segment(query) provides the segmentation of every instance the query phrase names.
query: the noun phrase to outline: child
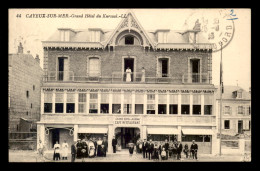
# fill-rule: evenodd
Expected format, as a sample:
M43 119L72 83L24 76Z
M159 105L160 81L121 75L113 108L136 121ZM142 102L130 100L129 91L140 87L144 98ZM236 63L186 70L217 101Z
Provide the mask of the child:
M165 148L163 148L161 154L161 158L162 160L166 160L166 153Z

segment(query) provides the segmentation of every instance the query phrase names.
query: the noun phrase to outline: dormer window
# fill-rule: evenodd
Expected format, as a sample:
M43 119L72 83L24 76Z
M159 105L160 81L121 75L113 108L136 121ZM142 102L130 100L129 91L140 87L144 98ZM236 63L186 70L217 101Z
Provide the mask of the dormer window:
M132 36L126 36L125 39L125 45L134 45L134 37Z
M101 41L101 37L103 33L104 34L103 30L99 28L89 28L90 34L90 42L100 42Z
M156 30L155 33L157 37L158 43L167 43L167 38L168 32L171 30Z
M61 40L62 41L69 41L70 34L68 30L60 30Z
M237 98L242 98L242 92L237 92Z

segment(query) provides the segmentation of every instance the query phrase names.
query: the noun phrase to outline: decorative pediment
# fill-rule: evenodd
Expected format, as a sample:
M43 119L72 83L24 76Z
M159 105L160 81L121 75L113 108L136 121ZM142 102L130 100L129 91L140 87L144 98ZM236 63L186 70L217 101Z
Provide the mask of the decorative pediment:
M104 46L107 46L109 44L113 46L115 45L115 41L118 35L122 32L128 30L128 32L133 31L139 33L143 40L143 45L144 47L148 47L152 46L154 49L155 44L149 37L148 35L141 25L132 11L130 10L131 11L127 12L126 18L123 18L111 35L108 39L104 44Z

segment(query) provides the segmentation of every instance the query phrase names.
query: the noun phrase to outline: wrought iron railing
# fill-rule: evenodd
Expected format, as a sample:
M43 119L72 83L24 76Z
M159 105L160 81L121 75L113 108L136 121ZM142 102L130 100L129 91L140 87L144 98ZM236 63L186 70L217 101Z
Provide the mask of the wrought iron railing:
M193 73L189 74L183 74L182 78L182 82L185 83L209 83L209 77L208 73Z

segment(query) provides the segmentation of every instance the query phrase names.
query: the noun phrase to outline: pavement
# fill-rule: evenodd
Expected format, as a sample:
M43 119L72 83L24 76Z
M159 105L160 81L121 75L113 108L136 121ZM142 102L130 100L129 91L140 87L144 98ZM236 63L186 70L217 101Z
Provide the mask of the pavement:
M76 162L244 162L245 160L244 156L237 154L238 155L231 154L233 155L227 155L227 154L219 156L220 155L202 154L198 154L198 160L187 158L183 155L181 160L177 160L172 158L170 158L167 160L162 161L154 160L148 160L148 158L143 158L142 154L136 154L134 153L131 157L126 151L124 152L120 152L109 154L108 153L106 157L99 157L80 159L76 159L75 163ZM70 153L68 156L68 160L52 161L53 151L46 151L44 156L46 157L44 159L38 156L37 152L36 151L28 150L9 150L9 162L71 162L71 157ZM249 153L247 161L251 161Z

